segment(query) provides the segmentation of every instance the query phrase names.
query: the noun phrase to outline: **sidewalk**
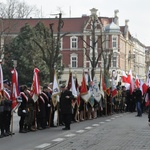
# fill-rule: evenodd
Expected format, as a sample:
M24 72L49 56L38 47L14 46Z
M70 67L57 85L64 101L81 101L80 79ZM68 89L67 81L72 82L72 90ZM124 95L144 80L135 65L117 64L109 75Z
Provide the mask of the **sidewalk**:
M99 122L98 124L91 124L91 126L89 126L83 129L76 131L67 131L65 136L57 139L52 140L50 143L47 143L47 149L45 146L45 149L51 150L150 150L150 128L148 125L148 119L147 114L143 114L143 116L141 117L135 117L136 113L127 113L123 114L117 114L112 116L108 119L103 122ZM44 148L37 147L34 149L44 149Z

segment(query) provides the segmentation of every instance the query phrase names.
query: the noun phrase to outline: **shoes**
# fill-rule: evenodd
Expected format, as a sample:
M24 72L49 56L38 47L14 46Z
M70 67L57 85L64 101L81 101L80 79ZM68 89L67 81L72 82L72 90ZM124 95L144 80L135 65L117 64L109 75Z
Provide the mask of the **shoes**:
M6 132L10 135L14 135L16 133L10 132Z
M29 130L34 132L35 131L37 130L34 128L32 126Z
M1 133L0 138L3 138L5 136L2 134Z
M5 132L7 133L4 133L4 136L9 136L9 133Z
M142 115L137 115L134 117L142 117Z
M27 133L27 131L25 130L20 130L19 133Z
M67 127L63 128L61 129L63 130L70 130L70 128L65 128Z
M39 130L40 130L44 129L41 127L36 128Z

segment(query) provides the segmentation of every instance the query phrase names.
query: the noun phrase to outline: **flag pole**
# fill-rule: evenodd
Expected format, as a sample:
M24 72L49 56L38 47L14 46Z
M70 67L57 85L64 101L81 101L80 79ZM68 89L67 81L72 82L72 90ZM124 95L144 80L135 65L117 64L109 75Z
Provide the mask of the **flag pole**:
M13 111L11 111L11 137L13 134L13 122L14 118ZM17 60L13 60L13 66L15 70L17 66ZM12 86L12 88L13 88L13 87Z
M86 120L86 115L87 111L86 107L86 103L84 101L84 120ZM83 74L85 77L84 73L85 74L84 70L85 71L83 67Z
M77 107L77 119L79 123L80 121L80 116L79 118L80 115L79 110L79 106L78 99L80 95L79 92L79 87L78 86L80 85L77 85L78 84L77 81L77 74L75 70L75 72L76 82L76 88L78 93L76 94L78 94L77 97L76 101Z

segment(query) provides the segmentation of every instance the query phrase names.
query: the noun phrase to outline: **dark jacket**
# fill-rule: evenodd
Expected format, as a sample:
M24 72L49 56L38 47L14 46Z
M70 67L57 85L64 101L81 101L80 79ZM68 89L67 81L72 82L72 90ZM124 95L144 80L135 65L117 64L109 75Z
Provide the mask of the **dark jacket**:
M74 96L73 96L71 91L66 90L63 92L61 92L60 99L60 109L62 114L72 114L72 100L74 100ZM69 96L69 98L66 98L66 96Z
M142 93L140 89L137 89L135 93L136 98L136 102L142 102Z

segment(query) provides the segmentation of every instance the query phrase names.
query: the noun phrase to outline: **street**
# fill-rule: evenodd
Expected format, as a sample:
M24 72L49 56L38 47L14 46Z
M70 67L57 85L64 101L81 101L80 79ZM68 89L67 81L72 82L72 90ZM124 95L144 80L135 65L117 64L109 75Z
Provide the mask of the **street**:
M15 113L14 118L14 129L15 135L7 137L0 139L0 150L34 150L34 149L38 150L42 150L46 149L51 150L150 150L150 128L148 125L148 118L146 113L141 117L135 117L136 113L121 113L119 114L115 114L111 116L103 117L91 120L87 120L79 123L75 123L71 124L71 130L67 131L63 131L61 126L54 128L50 128L43 130L22 134L18 133L18 117Z

